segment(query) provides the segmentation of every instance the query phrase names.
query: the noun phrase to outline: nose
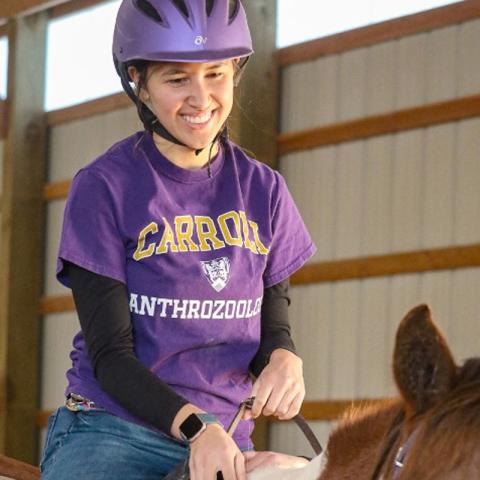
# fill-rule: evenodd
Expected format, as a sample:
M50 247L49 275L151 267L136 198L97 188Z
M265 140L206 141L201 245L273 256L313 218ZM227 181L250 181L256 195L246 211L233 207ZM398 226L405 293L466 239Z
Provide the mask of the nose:
M211 94L210 90L207 85L202 79L196 78L191 81L191 90L189 93L188 102L190 106L196 109L200 110L204 110L210 105L211 101Z

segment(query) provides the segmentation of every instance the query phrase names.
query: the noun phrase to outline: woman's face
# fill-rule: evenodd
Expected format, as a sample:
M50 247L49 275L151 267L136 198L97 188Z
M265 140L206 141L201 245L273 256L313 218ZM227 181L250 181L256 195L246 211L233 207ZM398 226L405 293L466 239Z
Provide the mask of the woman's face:
M233 101L234 77L234 62L230 60L207 63L153 63L148 67L145 87L140 93L141 98L155 114L164 127L176 138L189 147L196 149L204 148L211 143L231 112Z

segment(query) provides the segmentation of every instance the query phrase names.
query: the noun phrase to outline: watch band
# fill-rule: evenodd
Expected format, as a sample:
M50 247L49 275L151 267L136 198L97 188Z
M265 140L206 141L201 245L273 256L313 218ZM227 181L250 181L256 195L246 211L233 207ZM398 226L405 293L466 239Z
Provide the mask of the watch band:
M186 441L190 443L194 441L206 428L208 424L217 424L222 425L216 416L206 413L192 413L181 423L179 427L180 433L182 440Z

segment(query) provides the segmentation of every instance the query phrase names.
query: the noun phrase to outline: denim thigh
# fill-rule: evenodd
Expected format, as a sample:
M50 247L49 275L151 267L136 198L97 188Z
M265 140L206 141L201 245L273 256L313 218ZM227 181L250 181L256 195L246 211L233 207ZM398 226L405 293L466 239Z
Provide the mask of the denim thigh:
M48 430L41 464L42 480L69 480L76 478L87 480L159 480L188 456L188 446L170 437L127 421L101 410L73 412L62 406L49 419Z

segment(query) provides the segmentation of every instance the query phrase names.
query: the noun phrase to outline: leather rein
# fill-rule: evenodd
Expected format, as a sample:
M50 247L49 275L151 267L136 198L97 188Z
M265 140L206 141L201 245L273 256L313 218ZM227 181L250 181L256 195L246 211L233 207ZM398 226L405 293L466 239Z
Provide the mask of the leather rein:
M303 433L317 456L324 450L310 427L303 416L300 413L291 419L296 423ZM227 430L227 434L231 436L234 432L244 414L245 410L252 408L255 397L250 397L241 403L235 416Z

